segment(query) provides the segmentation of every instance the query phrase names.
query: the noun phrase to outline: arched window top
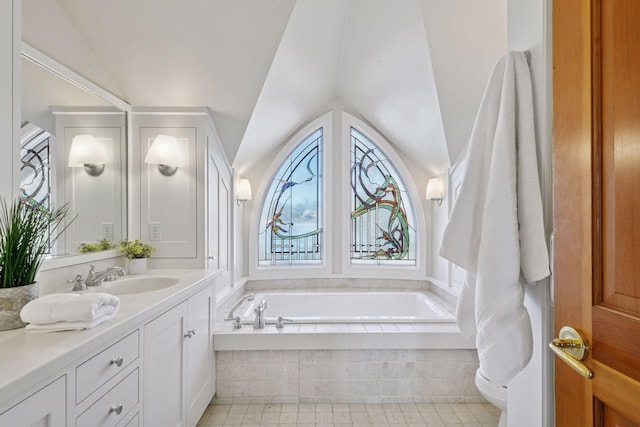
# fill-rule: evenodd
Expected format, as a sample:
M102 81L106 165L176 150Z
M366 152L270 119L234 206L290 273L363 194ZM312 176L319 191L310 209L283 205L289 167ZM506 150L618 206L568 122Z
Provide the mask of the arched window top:
M351 125L350 130L350 149L351 155L350 184L351 188L350 207L350 235L351 243L350 259L353 264L362 263L416 265L416 231L415 216L405 183L390 159L383 150L362 132Z
M391 278L401 269L420 278L425 275L425 267L421 253L426 238L424 216L413 208L418 199L416 188L401 158L391 145L370 126L345 112L338 115L329 112L312 121L291 138L276 156L266 172L257 192L259 203L252 212L250 270L251 276L276 279L287 277L323 277L337 273L357 277ZM341 132L334 132L334 126L340 128Z
M272 265L317 264L322 261L324 249L321 236L323 228L321 211L322 201L322 176L323 128L319 127L310 133L288 154L275 174L268 188L260 217L260 230L258 250L258 263L263 266Z

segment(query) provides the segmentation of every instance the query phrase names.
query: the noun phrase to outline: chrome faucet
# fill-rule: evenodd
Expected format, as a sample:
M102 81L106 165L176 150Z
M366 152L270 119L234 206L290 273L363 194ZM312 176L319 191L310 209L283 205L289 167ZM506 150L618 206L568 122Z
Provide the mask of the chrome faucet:
M239 300L233 307L230 311L228 315L224 320L227 321L234 321L234 326L233 324L234 329L240 329L242 326L239 316L234 316L234 311L245 301L253 301L255 294L248 294Z
M107 281L116 280L116 274L120 276L125 276L125 270L120 267L109 267L105 270L100 272L96 271L95 265L91 264L89 272L85 280L85 284L88 286L97 286L101 285L103 280Z
M263 299L259 305L254 309L254 313L256 314L253 325L254 329L262 329L265 327L265 323L264 312L267 308L267 304L266 300Z

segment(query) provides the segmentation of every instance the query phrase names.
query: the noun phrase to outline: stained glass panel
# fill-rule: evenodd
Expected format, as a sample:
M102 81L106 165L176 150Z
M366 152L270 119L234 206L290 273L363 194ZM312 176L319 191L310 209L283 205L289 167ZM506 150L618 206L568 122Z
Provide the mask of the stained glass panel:
M322 149L323 129L319 128L302 141L285 160L275 175L264 200L260 220L261 228L259 236L259 265L317 264L323 260L322 235Z
M408 200L406 188L400 176L388 158L373 142L355 128L351 128L351 169L350 174L351 202L351 263L365 263L415 265L416 259L416 250L415 246L416 236L413 210Z

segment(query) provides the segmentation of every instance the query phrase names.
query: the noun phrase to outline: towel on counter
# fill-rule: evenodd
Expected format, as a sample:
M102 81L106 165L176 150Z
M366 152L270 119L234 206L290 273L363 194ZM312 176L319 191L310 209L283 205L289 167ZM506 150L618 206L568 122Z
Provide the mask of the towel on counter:
M523 52L510 52L497 63L484 94L468 146L466 169L458 197L443 236L439 255L469 271L457 308L459 326L465 335L476 337L480 366L490 381L497 386L505 385L529 362L533 344L529 314L523 305L524 289L520 278L529 283L541 280L549 275L549 260L544 230L542 204L538 176L536 152L532 90L530 71Z
M119 308L120 301L118 297L104 293L88 293L84 294L68 293L46 295L31 301L24 306L20 314L23 321L32 324L44 325L64 322L91 325L95 326L94 322L100 318L102 322L116 315Z
M32 323L25 326L25 330L28 332L53 332L73 330L77 330L90 329L113 318L112 314L104 315L93 320L89 321L71 321L73 322L62 321L53 323L41 324Z

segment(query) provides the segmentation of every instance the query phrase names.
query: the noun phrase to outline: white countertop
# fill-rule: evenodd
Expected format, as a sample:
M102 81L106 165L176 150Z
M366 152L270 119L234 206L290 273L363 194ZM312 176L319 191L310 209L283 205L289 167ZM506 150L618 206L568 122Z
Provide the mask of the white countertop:
M90 356L102 346L139 326L140 322L161 313L202 288L206 279L213 279L220 271L202 270L151 270L143 276L149 277L158 276L179 278L179 282L175 285L156 291L119 296L121 302L118 313L110 320L92 329L77 331L52 332L46 333L26 332L24 328L0 332L0 405L28 388L48 379L75 361Z

